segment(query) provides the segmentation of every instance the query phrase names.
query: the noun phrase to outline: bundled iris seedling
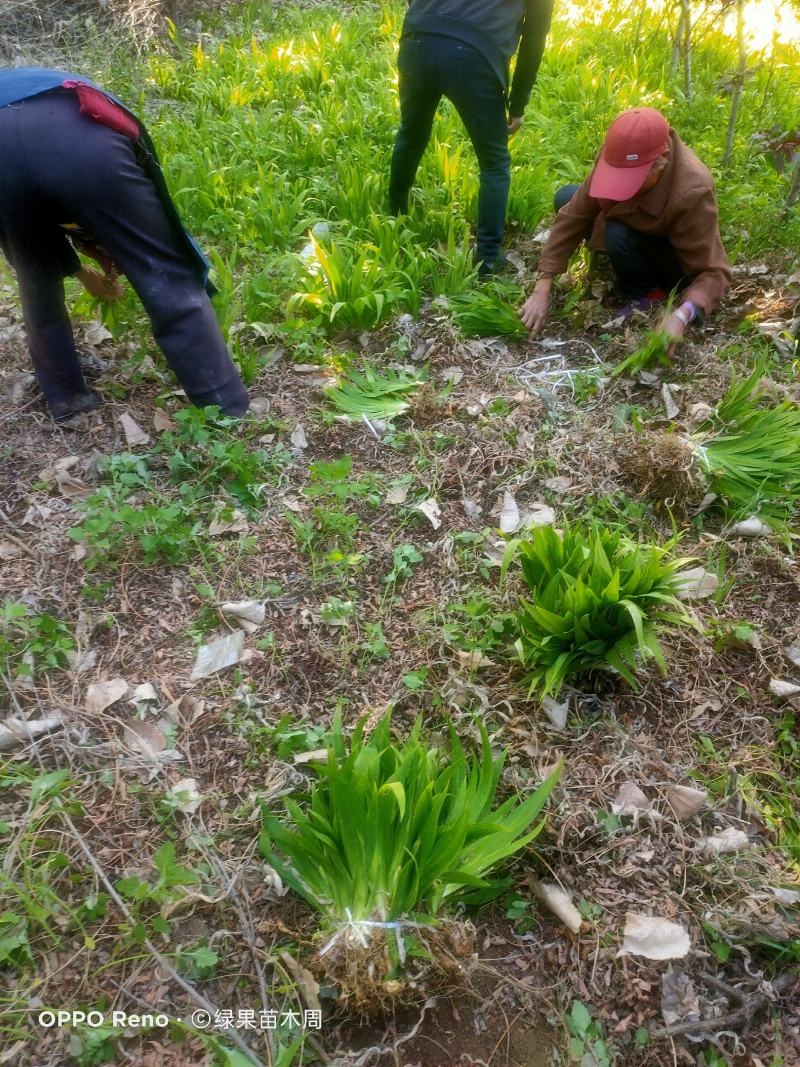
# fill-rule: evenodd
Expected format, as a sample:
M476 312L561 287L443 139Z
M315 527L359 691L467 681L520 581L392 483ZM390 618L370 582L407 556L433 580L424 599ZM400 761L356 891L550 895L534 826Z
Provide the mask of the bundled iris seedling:
M461 335L466 338L478 338L500 336L523 338L527 336L529 331L520 319L516 309L503 298L490 292L483 291L450 297L450 303L453 321Z
M662 331L649 331L639 346L611 370L611 378L627 375L634 376L642 371L651 370L656 366L671 367L673 362L668 353L674 339L669 334Z
M470 957L472 929L451 916L457 904L479 904L497 895L510 883L496 872L539 835L543 827L542 809L559 776L558 770L523 800L514 795L499 804L496 799L505 755L495 757L482 724L480 756L467 755L451 727L448 751L423 741L419 719L404 743L392 740L388 715L367 739L362 721L348 745L337 715L326 762L315 765L316 777L303 804L287 798L285 817L277 818L265 809L260 850L282 879L321 916L318 951L310 966L339 987L341 997L366 1014L396 997L413 993L412 963L425 959L424 967L442 972L454 956Z
M341 414L352 420L377 419L388 421L408 411L413 394L425 380L424 376L419 376L389 369L380 374L373 366L366 365L362 374L350 369L337 386L326 389L326 396L330 404Z
M613 671L635 688L637 671L644 660L653 660L665 671L665 660L657 633L668 625L694 625L677 595L682 585L678 573L689 560L672 557L673 541L664 546L631 541L621 530L588 522L565 526L561 533L550 527L534 528L529 539L511 543L505 560L503 574L513 558L518 558L528 594L515 614L519 635L515 646L526 669L531 692L556 697L566 682L597 671Z
M760 366L748 378L733 382L714 413L691 435L647 432L623 459L623 465L645 494L679 501L681 497L693 498L703 494L714 494L717 504L730 518L739 519L757 515L767 524L779 529L790 521L800 499L800 407L790 402L772 403L759 384L763 372Z

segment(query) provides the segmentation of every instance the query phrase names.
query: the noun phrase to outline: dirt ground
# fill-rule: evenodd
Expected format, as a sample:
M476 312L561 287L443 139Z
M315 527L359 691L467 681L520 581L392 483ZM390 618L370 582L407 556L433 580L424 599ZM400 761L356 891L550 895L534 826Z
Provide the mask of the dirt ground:
M227 973L202 985L219 1004L252 1003L257 952L293 944L308 918L273 892L253 844L258 828L254 795L275 804L302 779L302 764L278 759L261 731L287 713L306 726L327 725L337 696L347 701L348 722L393 704L400 728L421 711L435 728L444 710L469 736L475 711L490 725L495 742L510 747L507 784L525 790L560 758L566 770L538 848L537 874L553 878L584 904L584 929L576 937L534 903L528 928L517 927L498 910L479 922L476 953L462 992L360 1027L331 1013L321 1043L330 1064L551 1066L565 1046L560 1018L574 997L584 1002L622 1053L626 1067L697 1064L698 1046L679 1037L641 1047L632 1040L637 1028L659 1029L667 964L617 954L627 912L659 915L686 924L694 947L685 964L705 1019L730 1011L777 973L758 941L797 938L797 914L778 907L768 887L798 884L768 825L736 789L721 789L708 810L689 824L675 820L663 799L670 784L692 784L701 736L709 738L723 779L768 766L764 750L779 713L765 685L788 672L783 649L800 638L800 579L794 558L775 540L725 540L727 598L696 603L697 615L716 632L743 619L759 625L758 648L682 633L667 640L669 674L648 676L640 693L609 682L570 693L569 728L556 731L507 660L471 669L442 626L451 604L477 583L497 599L497 501L507 489L521 505L616 513L622 492L636 498L621 461L631 430L619 426L620 407L640 405L668 424L662 405L664 379L610 382L583 396L581 372L615 360L632 344L633 332L605 330L612 306L603 288L583 299L569 320L554 320L542 342L460 342L435 306L416 324L404 320L334 345L397 363L396 340L405 330L410 353L422 346L433 386L397 425L410 434L407 450L389 448L362 427L320 420L321 395L313 371L295 365L290 348L279 350L253 389L270 400L281 444L302 424L307 438L251 529L258 551L242 555L229 535L220 567L144 567L134 558L111 571L89 571L66 531L78 522L80 502L102 480L97 459L128 449L119 416L127 412L154 440L154 399L167 396L167 412L180 409L166 371L135 372L124 343L99 342L79 326L85 349L108 363L96 383L105 405L73 429L53 426L29 377L24 340L11 286L0 289L0 571L3 594L69 621L91 658L15 691L15 706L31 718L52 707L67 713L67 727L35 745L44 767L70 766L83 807L79 830L110 878L145 868L164 833L148 797L190 774L207 800L185 829L214 842L222 902L195 901L174 936L189 943L221 931ZM320 604L339 587L313 577L285 518L303 502L309 462L352 456L354 477L378 470L386 484L405 478L438 499L441 527L383 505L375 511L354 504L362 521L356 545L370 561L352 582L359 598L355 633L320 625ZM109 912L90 958L70 939L44 954L34 993L43 1003L92 1002L103 992L120 1004L142 1001L179 1014L188 1003L151 961L127 963L116 956L117 921ZM680 423L691 424L692 405L719 401L738 356L719 358L748 314L770 322L791 317L793 293L742 267L720 317L686 345L670 375ZM218 601L263 596L274 646L253 652L235 674L193 681L191 628L206 605L195 589L210 584ZM718 1038L736 1067L800 1063L800 996L796 985L733 1037ZM125 742L134 709L121 702L93 715L84 706L88 684L113 678L155 686L160 727L171 722L176 760L143 761ZM206 1054L193 1038L180 1047L132 1039L123 1043L133 1064L204 1063ZM731 860L697 861L693 840L721 828L744 829L751 847ZM65 1062L64 1040L40 1033L9 1045L13 1062L43 1066ZM386 612L384 576L398 541L415 544L423 557ZM611 803L630 782L644 788L657 815L608 822ZM380 620L392 655L364 666L351 650L366 620ZM704 531L688 527L680 552L705 559L720 548L721 527L710 522ZM515 886L531 902L532 870L523 863L515 871ZM732 949L724 965L709 948L713 928ZM422 694L404 685L403 676L426 669ZM21 817L13 792L2 802L7 822ZM71 457L70 481L52 475L56 462ZM440 395L455 366L462 373L447 395ZM62 847L85 870L74 840ZM457 537L476 534L468 553ZM12 975L3 975L7 993L18 986ZM788 263L770 269L785 278ZM779 386L796 400L794 384Z

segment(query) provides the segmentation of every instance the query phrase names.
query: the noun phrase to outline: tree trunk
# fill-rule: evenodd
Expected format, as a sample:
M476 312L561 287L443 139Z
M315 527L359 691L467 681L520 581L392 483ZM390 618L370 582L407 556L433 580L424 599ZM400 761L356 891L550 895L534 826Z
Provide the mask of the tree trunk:
M683 36L684 14L683 6L681 6L677 25L673 39L670 66L670 76L674 77L677 71L681 48L681 41Z
M732 94L725 148L722 163L723 170L728 170L731 164L736 123L743 93L746 74L746 65L747 59L744 34L744 12L745 0L737 0L737 39L739 59L737 73Z
M692 29L690 0L681 0L681 5L683 16L683 57L684 91L687 107L692 104L692 69L691 36Z
M793 175L790 184L785 203L786 214L789 210L800 198L800 154L795 161Z

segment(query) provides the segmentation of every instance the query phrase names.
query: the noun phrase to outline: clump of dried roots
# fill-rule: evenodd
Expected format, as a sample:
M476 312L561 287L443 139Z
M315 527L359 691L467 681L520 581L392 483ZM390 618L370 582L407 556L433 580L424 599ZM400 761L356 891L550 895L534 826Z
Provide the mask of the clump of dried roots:
M420 427L426 427L436 425L453 414L450 402L440 396L435 389L429 382L424 382L414 393L410 403L409 414L414 424Z
M392 924L346 923L326 938L309 964L318 981L337 987L339 1003L345 1011L369 1018L384 1011L421 1003L433 992L451 991L463 985L474 963L475 928L471 922L445 917L432 924Z
M619 455L619 464L621 471L640 495L659 502L673 510L685 510L699 502L706 490L706 481L694 444L680 434L648 431L627 436L620 442Z

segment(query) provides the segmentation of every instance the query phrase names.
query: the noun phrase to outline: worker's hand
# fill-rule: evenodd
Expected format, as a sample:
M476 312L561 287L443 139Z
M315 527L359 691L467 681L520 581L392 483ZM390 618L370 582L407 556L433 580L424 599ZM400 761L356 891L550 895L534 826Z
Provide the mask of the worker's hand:
M519 316L524 324L535 335L539 333L545 324L549 313L551 294L551 279L540 279L520 311Z
M82 267L76 277L90 294L104 301L113 301L119 299L123 294L122 286L118 280L91 267Z
M665 315L659 327L659 331L668 335L672 340L672 342L667 350L667 355L670 359L674 357L677 347L683 340L687 325L683 318L674 312Z
M524 120L524 116L512 116L510 113L507 118L508 135L513 136L522 127Z

